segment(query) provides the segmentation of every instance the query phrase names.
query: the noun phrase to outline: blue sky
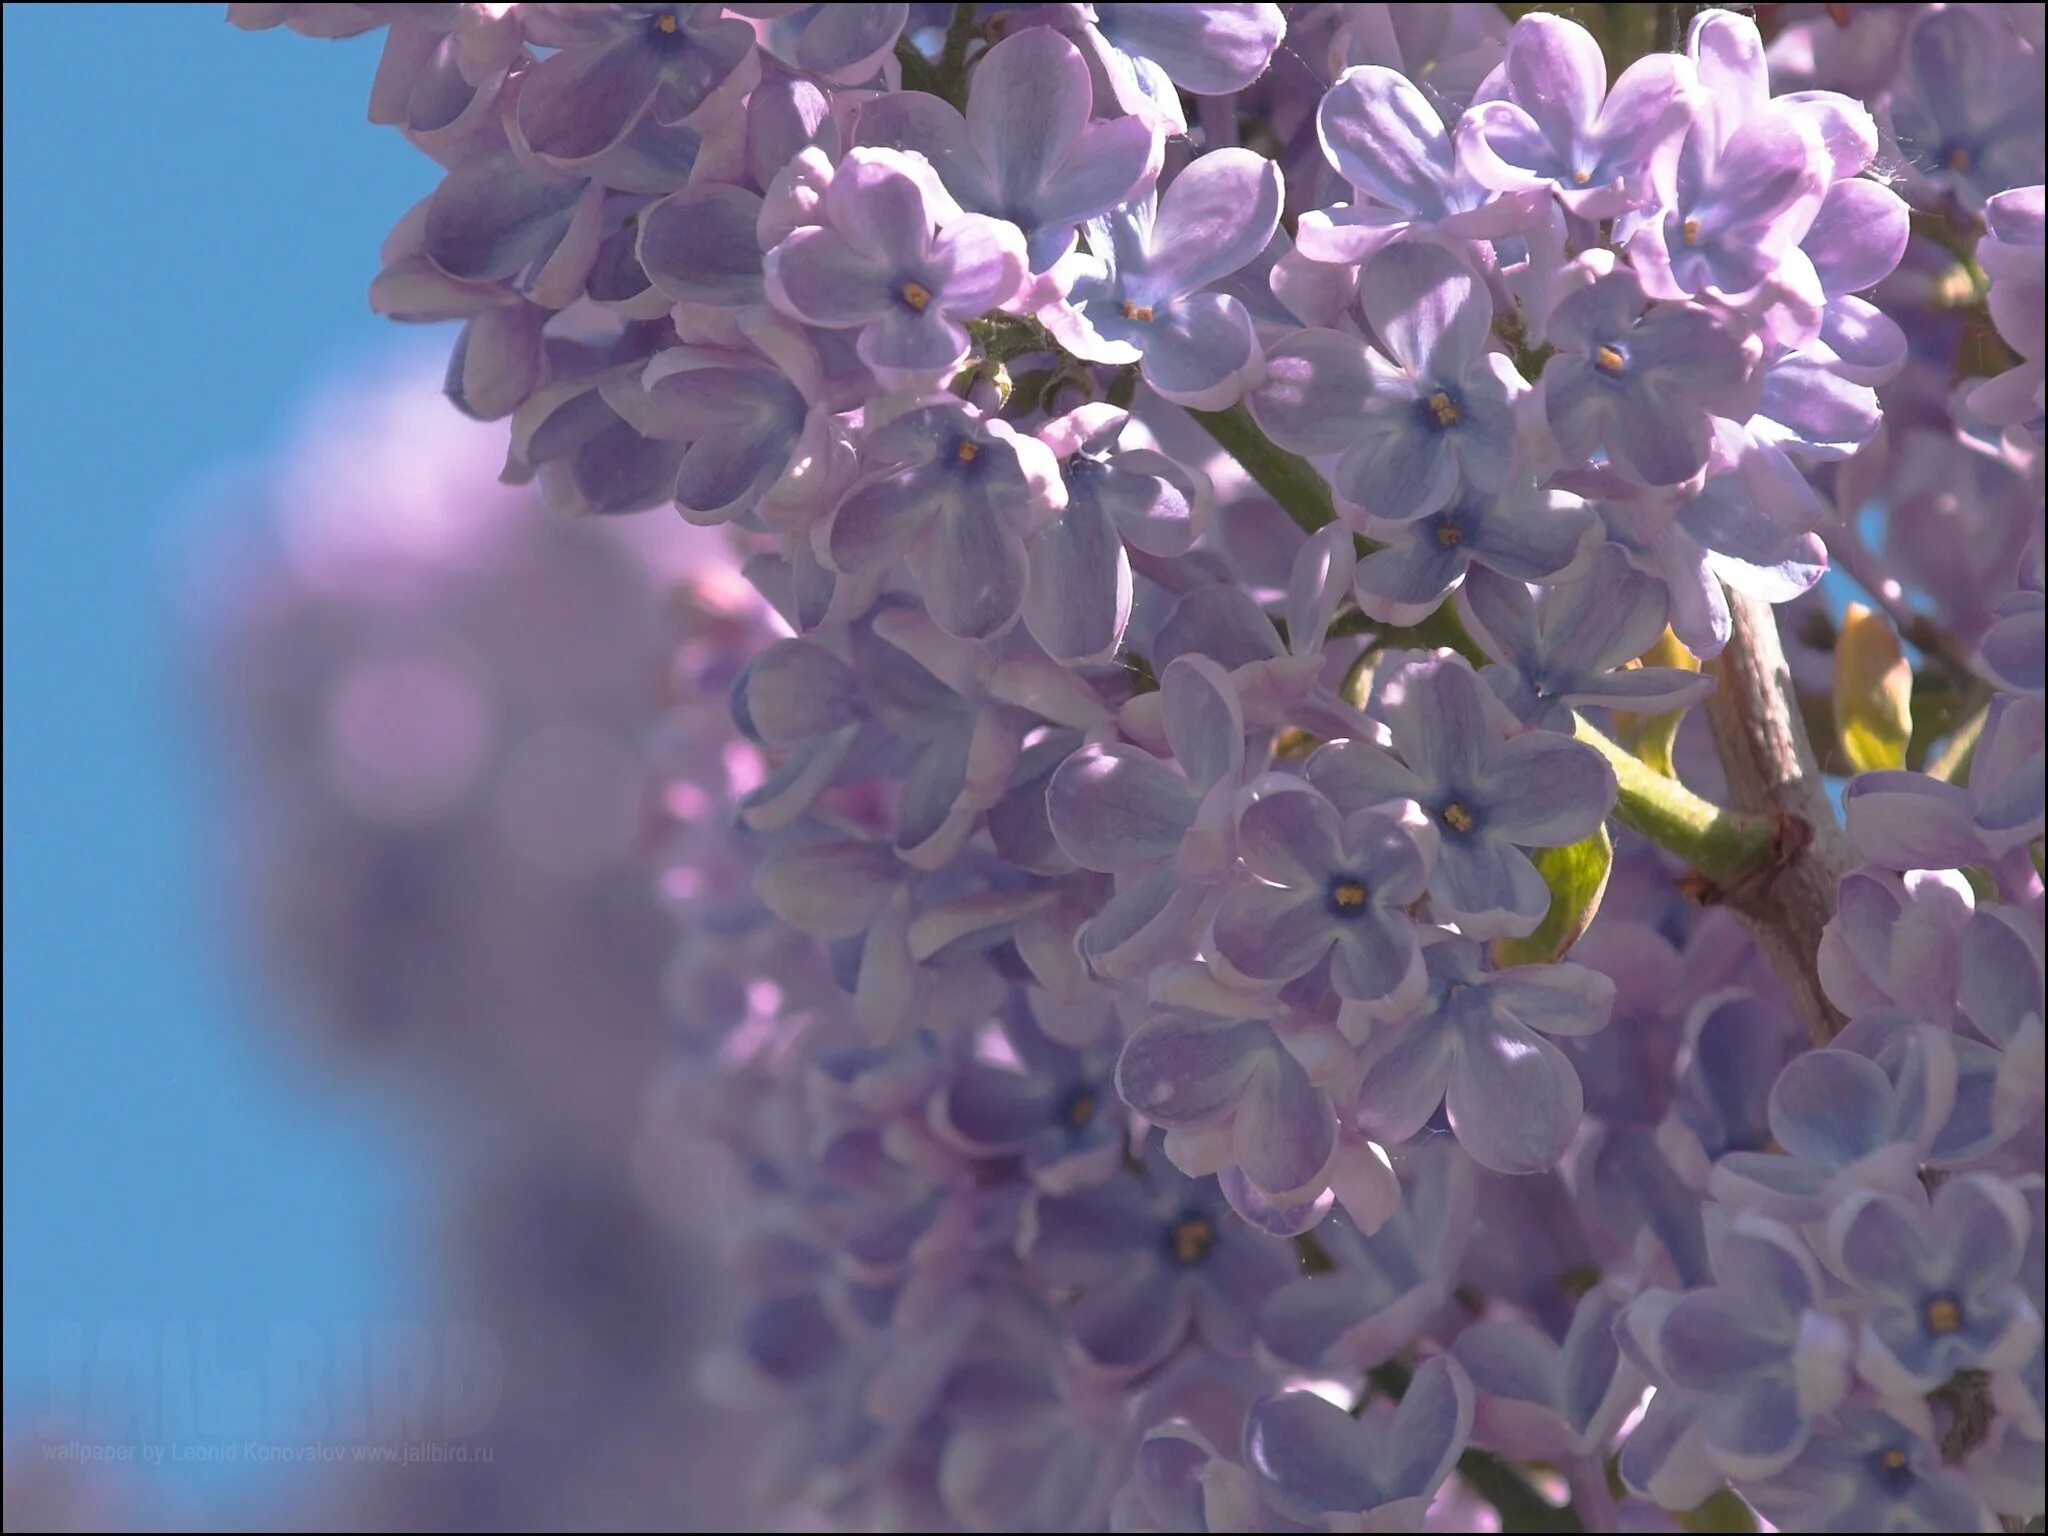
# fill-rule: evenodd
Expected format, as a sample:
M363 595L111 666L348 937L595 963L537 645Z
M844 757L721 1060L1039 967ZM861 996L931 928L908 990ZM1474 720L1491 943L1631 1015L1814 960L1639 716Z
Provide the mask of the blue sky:
M170 584L194 489L222 468L278 448L310 390L391 350L395 328L369 314L364 296L383 232L434 181L434 166L362 114L379 47L375 37L335 43L231 30L220 6L7 6L5 12L5 1392L11 1431L44 1399L73 1346L139 1337L150 1360L213 1327L222 1367L256 1366L279 1326L354 1327L409 1315L421 1305L405 1255L418 1208L408 1162L363 1095L345 1093L282 1044L291 1031L236 965L210 805L202 720L181 676ZM269 1429L259 1405L242 1414L252 1435Z

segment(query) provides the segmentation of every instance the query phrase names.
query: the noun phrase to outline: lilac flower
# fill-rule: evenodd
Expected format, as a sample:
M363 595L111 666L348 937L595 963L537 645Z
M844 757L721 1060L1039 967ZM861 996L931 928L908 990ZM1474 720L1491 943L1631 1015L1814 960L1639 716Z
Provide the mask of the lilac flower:
M1539 385L1547 422L1560 450L1572 461L1587 461L1600 448L1623 474L1650 486L1678 486L1707 467L1712 416L1745 419L1758 350L1710 311L1690 305L1652 305L1645 314L1642 283L1627 269L1614 269L1562 299L1551 313L1548 335L1559 351L1547 362Z
M1924 1027L1915 1033L1916 1046L1897 1060L1893 1075L1866 1057L1839 1048L1813 1051L1789 1061L1770 1092L1768 1124L1783 1153L1731 1151L1716 1164L1710 1188L1718 1200L1790 1221L1817 1219L1847 1192L1861 1185L1908 1186L1954 1104L1955 1058L1945 1033Z
M1930 1208L1920 1197L1873 1189L1854 1192L1828 1216L1825 1255L1830 1268L1853 1286L1864 1302L1857 1369L1880 1392L1904 1398L1931 1392L1964 1368L1992 1371L2014 1368L2031 1355L2041 1336L2041 1321L2018 1281L2029 1225L2028 1211L2016 1192L1992 1174L1961 1174L1937 1189Z
M1670 602L1669 628L1694 656L1705 659L1718 655L1728 642L1732 627L1724 585L1775 604L1788 602L1817 585L1827 570L1826 548L1815 534L1791 530L1760 509L1738 473L1712 475L1696 494L1676 506L1623 492L1596 502L1610 541L1621 546L1638 568L1663 580ZM1599 495L1599 487L1588 484L1583 488Z
M1955 1019L1958 976L1957 950L1964 929L1971 919L1975 901L1966 880L1948 871L1910 871L1902 876L1871 867L1846 875L1837 892L1836 910L1824 930L1816 964L1829 998L1850 1017L1893 1006L1931 1023L1946 1024Z
M1193 408L1216 409L1236 402L1264 362L1250 316L1241 301L1208 288L1258 257L1276 229L1282 200L1282 179L1276 165L1244 150L1224 149L1202 156L1181 173L1158 200L1140 199L1089 224L1089 253L1075 252L1053 267L1053 282L1067 296L1040 310L1039 318L1066 350L1085 360L1110 364L1141 364L1144 379L1165 399Z
M1741 306L1777 274L1787 255L1798 248L1819 212L1831 180L1832 162L1818 129L1804 115L1777 113L1753 116L1722 138L1710 121L1697 121L1685 134L1674 162L1655 179L1669 181L1655 189L1660 212L1645 220L1629 243L1629 256L1650 297L1672 301L1701 295L1724 305Z
M1256 982L1288 982L1328 959L1338 995L1358 1003L1379 1003L1416 990L1422 977L1414 925L1403 909L1421 897L1428 881L1427 846L1435 840L1425 828L1412 832L1393 817L1364 809L1344 818L1315 787L1289 775L1269 774L1252 784L1237 826L1237 847L1252 880L1226 890L1212 920L1213 953L1234 973Z
M562 165L589 161L622 140L650 109L657 122L670 126L692 116L714 92L754 59L753 36L744 22L722 17L722 7L702 4L653 4L543 9L522 12L522 23L532 41L557 50L529 71L517 98L516 121L520 135L536 154Z
M1405 1349L1450 1298L1459 1261L1472 1228L1472 1163L1447 1143L1424 1144L1404 1160L1404 1195L1399 1209L1368 1234L1345 1215L1334 1215L1317 1230L1317 1239L1336 1267L1332 1272L1293 1279L1266 1303L1259 1318L1259 1343L1277 1357L1299 1367L1369 1369Z
M646 209L639 219L636 255L649 281L672 301L737 310L763 301L762 253L758 233L763 207L762 198L746 189L718 183L700 183L674 192Z
M1852 1333L1827 1308L1828 1294L1819 1266L1795 1231L1758 1215L1739 1215L1712 1246L1716 1285L1680 1293L1651 1289L1628 1306L1618 1330L1632 1352L1647 1363L1660 1385L1687 1396L1705 1454L1722 1474L1739 1479L1768 1478L1795 1459L1807 1444L1815 1418L1833 1411L1851 1386Z
M1530 932L1548 909L1549 894L1522 848L1564 846L1591 835L1612 807L1616 793L1612 772L1591 748L1546 731L1509 736L1501 723L1506 713L1463 660L1443 660L1403 670L1398 701L1389 702L1395 755L1365 740L1338 742L1319 749L1309 762L1308 777L1346 814L1396 801L1414 801L1436 830L1439 845L1428 884L1437 911L1476 938Z
M1251 393L1249 404L1260 425L1282 446L1311 456L1342 453L1330 483L1340 502L1388 522L1405 522L1440 509L1465 486L1488 493L1500 491L1510 471L1514 401L1527 387L1504 355L1488 348L1493 308L1484 288L1455 256L1435 245L1401 242L1370 260L1360 281L1361 306L1388 353L1385 357L1340 331L1311 331L1290 339L1269 356L1267 381Z
M1564 733L1573 731L1573 710L1595 706L1649 713L1686 709L1712 688L1712 679L1699 673L1664 667L1623 668L1650 648L1664 629L1669 607L1661 584L1634 571L1618 547L1603 545L1587 575L1551 586L1539 607L1526 585L1480 569L1467 576L1459 606L1469 631L1498 661L1480 674L1524 724Z
M965 117L940 98L920 92L898 92L863 105L856 127L855 143L911 151L925 155L962 207L1007 221L1025 232L1031 271L1043 272L1073 247L1075 225L1104 215L1148 191L1159 172L1162 138L1155 126L1135 116L1091 123L1092 92L1086 63L1071 43L1050 28L1029 28L1003 40L983 55L973 74Z
M909 5L868 3L799 4L739 5L730 9L769 20L762 37L763 46L793 68L813 73L831 80L854 83L872 74L894 45L908 17Z
M1344 70L1317 107L1317 133L1325 157L1357 194L1356 202L1303 213L1296 232L1297 248L1304 257L1321 263L1356 264L1410 232L1451 240L1495 238L1517 232L1536 219L1540 194L1527 191L1496 197L1462 165L1435 105L1410 79L1393 69L1369 65Z
M2043 333L2048 324L2048 283L2044 283L2044 186L2035 186L1997 193L1986 202L1985 217L1989 232L1978 244L1976 259L1992 280L1987 303L1999 334L2021 358L2020 364L1977 387L1969 397L1970 410L1992 425L2038 424L2044 413Z
M1091 1362L1107 1369L1134 1374L1166 1359L1192 1328L1211 1350L1239 1354L1249 1348L1256 1309L1290 1275L1293 1265L1285 1247L1238 1222L1213 1180L1187 1180L1155 1153L1146 1160L1146 1183L1129 1176L1070 1194L1037 1193L1027 1207L1019 1250L1036 1274L1080 1292L1066 1319L1075 1342Z
M1022 235L1008 222L960 211L923 158L884 149L856 149L845 156L823 198L824 224L796 229L767 253L765 269L767 294L778 307L807 324L858 330L858 354L886 384L911 389L935 385L960 366L968 354L968 336L960 323L1016 299L1027 274Z
M1064 505L1065 491L1051 454L1041 443L967 406L950 403L919 408L867 434L860 449L863 474L828 518L820 537L822 551L835 569L853 574L882 571L907 552L917 567L929 612L948 633L985 640L1012 625L1023 603L1027 564L1024 536L1031 518Z
M1154 637L1155 661L1196 654L1228 667L1248 728L1265 730L1294 726L1332 737L1347 737L1365 729L1363 720L1338 695L1328 672L1327 632L1352 585L1355 557L1350 533L1334 522L1299 544L1284 578L1286 637L1245 588L1234 585L1201 585L1176 602Z
M1481 1320L1459 1334L1452 1352L1471 1379L1478 1397L1475 1436L1479 1443L1506 1454L1565 1463L1598 1452L1641 1396L1642 1375L1623 1355L1616 1341L1616 1326L1623 1302L1609 1287L1596 1287L1580 1301L1561 1345L1529 1323L1518 1320Z
M1119 450L1116 444L1128 421L1127 412L1100 402L1080 408L1041 429L1038 435L1059 461L1068 496L1066 511L1039 531L1030 546L1030 577L1023 612L1026 626L1051 657L1064 663L1107 660L1122 642L1134 598L1130 550L1165 559L1184 554L1199 533L1209 495L1207 477L1145 447Z
M1148 1431L1135 1456L1132 1476L1113 1508L1110 1529L1121 1532L1217 1532L1259 1527L1258 1496L1245 1470L1222 1456L1192 1423L1173 1419Z
M1598 44L1584 28L1565 18L1536 13L1522 18L1510 32L1506 59L1480 87L1458 130L1459 150L1472 175L1483 184L1503 192L1546 187L1554 190L1572 212L1594 219L1624 212L1646 195L1645 178L1654 159L1670 150L1688 119L1694 83L1689 62L1675 55L1652 54L1631 65L1609 91L1607 70Z
M1141 748L1121 745L1091 746L1071 756L1053 775L1046 791L1050 826L1061 847L1082 867L1118 876L1117 892L1084 932L1082 945L1098 965L1126 962L1148 968L1158 960L1183 954L1212 893L1233 864L1231 810L1245 764L1242 714L1227 676L1207 658L1179 657L1167 667L1160 688L1162 729L1180 772Z
M1996 859L2002 853L2041 836L2043 827L2043 716L2040 701L2008 697L1995 701L1972 760L1967 788L1903 770L1859 774L1844 791L1844 821L1860 852L1874 863L1893 869L1955 868Z
M738 812L744 824L766 831L786 826L802 815L848 760L868 715L859 698L854 673L840 657L812 639L784 639L757 653L733 687L732 715L743 737L771 751L786 753L781 762L739 801Z
M2048 654L2048 603L2040 590L2023 589L2007 597L1998 607L1996 621L1979 642L1978 656L1981 667L1996 686L2040 700L2044 692L2044 654Z
M1362 1422L1314 1393L1297 1391L1263 1399L1253 1406L1245 1425L1244 1462L1269 1498L1290 1516L1336 1528L1345 1520L1360 1529L1418 1528L1432 1498L1447 1478L1470 1437L1474 1411L1473 1386L1455 1359L1440 1355L1418 1368L1390 1419Z
M1229 1020L1182 1010L1155 1015L1129 1037L1116 1068L1117 1091L1143 1118L1172 1132L1204 1131L1228 1137L1232 1161L1263 1194L1282 1203L1316 1192L1337 1149L1336 1118L1327 1094L1317 1088L1265 1021Z
M747 516L764 521L789 521L815 508L845 484L854 454L824 408L822 372L815 352L796 329L778 321L755 327L759 351L687 346L667 349L650 359L638 393L611 397L649 439L686 442L673 490L676 507L691 523L716 524Z
M1049 6L1050 12L1077 12L1093 25L1057 18L1084 48L1108 95L1121 109L1175 133L1187 129L1178 90L1198 96L1225 96L1253 84L1265 71L1287 28L1280 5L1264 3L1196 3L1176 5L1101 3L1089 7Z
M1384 525L1368 520L1368 527L1386 545L1358 562L1354 580L1356 599L1363 612L1388 624L1414 624L1436 610L1476 566L1518 581L1552 580L1577 568L1583 561L1599 522L1579 498L1567 492L1541 487L1525 475L1495 496L1468 491L1447 507L1409 523Z
M1609 978L1576 965L1525 966L1487 973L1478 944L1448 937L1424 950L1429 993L1417 1019L1390 1027L1370 1048L1356 1106L1360 1126L1383 1141L1398 1142L1414 1135L1443 1106L1460 1144L1480 1165L1505 1173L1533 1173L1554 1165L1577 1129L1583 1106L1581 1084L1567 1057L1543 1035L1588 1034L1605 1026L1615 990Z
M1922 15L1907 39L1904 64L1890 103L1892 133L1918 173L1934 188L1950 192L1974 211L1992 194L2038 180L2042 156L2043 127L2032 106L2034 62L2003 39L1997 19L1967 8L1949 7Z
M1897 193L1873 180L1857 177L1832 183L1800 249L1814 268L1824 299L1819 338L1839 376L1873 386L1894 378L1907 361L1908 343L1899 325L1868 300L1854 296L1874 286L1896 270L1910 235L1909 210Z
M1106 1180L1116 1171L1127 1135L1111 1099L1110 1063L1100 1044L1069 1045L1041 1028L1037 1015L1051 1006L1043 994L1015 988L1006 1004L1000 1025L1002 1038L1015 1058L1015 1067L975 1058L958 1067L932 1102L933 1119L943 1132L981 1155L1020 1155L1026 1176L1039 1187L1061 1193Z
M606 191L596 180L572 176L544 179L510 152L477 157L449 171L427 202L421 249L448 276L467 282L497 282L510 277L528 298L552 310L565 307L581 294L595 256Z
M1786 1017L1749 991L1730 988L1700 999L1687 1022L1691 1050L1674 1099L1675 1120L1693 1138L1707 1165L1729 1152L1763 1153L1773 1139L1769 1116L1772 1090L1794 1048Z
M1761 1512L1779 1528L1837 1531L1967 1532L1997 1529L1970 1486L1959 1474L1943 1467L1939 1452L1926 1436L1880 1409L1856 1404L1842 1407L1831 1424L1816 1433L1799 1459L1771 1479L1747 1490Z

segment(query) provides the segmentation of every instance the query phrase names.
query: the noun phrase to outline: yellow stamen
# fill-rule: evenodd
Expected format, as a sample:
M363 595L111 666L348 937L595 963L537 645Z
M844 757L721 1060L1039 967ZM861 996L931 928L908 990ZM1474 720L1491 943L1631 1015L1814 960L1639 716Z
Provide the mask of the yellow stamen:
M1435 536L1440 547L1447 548L1454 547L1462 543L1463 537L1462 531L1454 524L1446 522L1438 525Z
M1682 236L1685 244L1690 245L1697 243L1701 232L1701 224L1698 218L1688 218L1683 221L1682 228Z
M1097 1098L1091 1093L1083 1092L1076 1095L1069 1103L1065 1112L1065 1118L1068 1124L1075 1129L1082 1129L1091 1123L1097 1108Z
M1177 1223L1171 1231L1171 1245L1176 1262L1190 1265L1206 1256L1214 1240L1214 1226L1206 1217L1190 1216Z
M1584 170L1573 170L1572 179L1575 185L1584 186L1590 182L1590 173Z
M1950 170L1957 172L1966 172L1971 168L1972 158L1967 148L1958 146L1951 150L1945 158L1945 163Z
M1447 427L1456 423L1461 419L1462 410L1444 391L1438 391L1429 397L1427 403L1440 426Z
M901 295L905 303L914 311L922 313L931 300L932 295L930 290L922 284L913 280L905 283L901 290Z
M971 440L963 439L957 446L956 455L959 462L966 463L972 462L978 454L978 444Z
M1609 345L1603 344L1596 347L1594 354L1594 363L1604 371L1617 372L1624 366L1625 360L1621 352Z
M657 17L656 24L657 30L666 35L674 35L678 29L678 22L676 16L671 12L663 12Z
M1938 1297L1928 1302L1924 1308L1926 1326L1931 1333L1942 1335L1954 1332L1961 1326L1960 1309L1955 1301L1946 1297Z
M1889 1470L1899 1470L1906 1466L1908 1459L1906 1452L1901 1448L1894 1446L1886 1448L1881 1455L1882 1464Z
M1123 318L1140 322L1150 322L1154 316L1153 306L1137 304L1127 299L1121 305L1120 312Z
M1366 901L1367 892L1364 883L1356 880L1346 880L1335 885L1332 891L1332 900L1337 907L1343 909L1360 909Z
M1474 820L1470 811L1458 802L1451 802L1444 807L1441 813L1441 820L1455 831L1461 834L1469 833L1473 828Z

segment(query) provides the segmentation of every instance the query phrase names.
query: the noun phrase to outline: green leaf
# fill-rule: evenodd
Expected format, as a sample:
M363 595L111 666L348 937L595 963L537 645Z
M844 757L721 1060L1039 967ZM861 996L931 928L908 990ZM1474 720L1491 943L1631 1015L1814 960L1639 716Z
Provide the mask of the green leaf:
M1837 731L1844 755L1855 772L1903 768L1912 731L1911 701L1913 677L1897 634L1884 616L1853 603L1847 606L1834 654L1834 698Z
M1496 966L1552 963L1567 953L1597 913L1613 863L1612 843L1604 824L1591 837L1566 847L1534 851L1531 857L1550 892L1550 907L1539 927L1525 938L1497 940L1491 954Z
M1616 731L1637 757L1657 772L1669 778L1677 778L1670 751L1686 711L1678 711L1642 717L1622 710L1614 712L1613 721ZM1673 668L1697 672L1701 664L1667 626L1660 637L1639 659L1643 666Z

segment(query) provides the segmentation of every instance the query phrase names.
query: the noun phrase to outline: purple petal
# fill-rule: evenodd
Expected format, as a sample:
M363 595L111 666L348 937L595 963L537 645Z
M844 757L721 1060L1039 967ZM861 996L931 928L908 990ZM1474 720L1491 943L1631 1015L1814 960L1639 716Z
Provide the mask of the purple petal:
M1077 502L1033 539L1030 550L1029 584L1022 613L1028 630L1053 659L1064 664L1107 660L1119 645L1131 610L1133 590L1130 566L1113 520L1094 502Z
M842 842L799 845L772 853L759 867L754 882L756 891L775 916L806 934L830 940L863 933L891 894L902 871L890 848L876 844Z
M1300 1064L1283 1049L1271 1049L1259 1062L1239 1102L1232 1146L1240 1168L1258 1189L1283 1197L1312 1186L1335 1152L1337 1131L1335 1114L1326 1095L1312 1084Z
M1892 869L1946 869L1963 867L1984 858L1984 846L1974 821L1968 792L1920 774L1896 770L1862 774L1851 781L1843 797L1845 825L1859 852L1870 861Z
M1441 1486L1467 1445L1475 1416L1474 1387L1456 1358L1437 1355L1417 1368L1395 1414L1383 1459L1385 1470L1384 1496L1388 1501L1429 1499Z
M1287 27L1280 5L1261 3L1196 3L1173 5L1106 3L1094 7L1103 33L1120 51L1153 62L1175 84L1195 95L1222 95L1248 87L1265 71Z
M1239 816L1239 851L1251 872L1264 880L1302 892L1321 894L1334 875L1347 867L1338 815L1328 800L1302 781L1281 779L1278 787L1266 790Z
M1282 198L1281 177L1276 164L1249 151L1225 148L1200 156L1173 182L1162 198L1148 245L1150 259L1142 280L1140 299L1162 302L1195 292L1230 275L1260 256L1277 226Z
M1192 1129L1212 1124L1234 1111L1259 1065L1273 1047L1270 1031L1263 1024L1218 1019L1192 1014L1168 1014L1157 1017L1139 1029L1126 1044L1116 1068L1117 1090L1127 1104L1151 1121L1171 1129Z
M763 260L756 232L762 199L739 187L705 183L669 195L642 214L637 252L648 279L672 299L736 309L761 301Z
M1192 784L1205 791L1226 778L1236 778L1243 763L1245 726L1235 689L1222 668L1206 657L1187 655L1174 658L1161 675L1162 724L1169 744Z
M1250 316L1238 299L1218 292L1199 292L1178 300L1162 310L1146 328L1143 372L1147 382L1167 400L1195 409L1218 409L1233 403L1242 394L1244 379L1260 355Z
M1427 1123L1441 1104L1459 1052L1453 1031L1430 1019L1401 1029L1376 1050L1367 1064L1356 1102L1356 1124L1371 1136L1390 1145L1409 1139Z
M1563 1052L1547 1040L1516 1024L1498 1029L1468 1031L1452 1065L1444 1103L1460 1143L1481 1165L1505 1173L1532 1173L1552 1166L1570 1143L1583 1115L1583 1096L1578 1076Z
M994 172L999 208L1025 208L1066 158L1089 121L1094 97L1086 62L1068 40L1049 28L1030 28L1004 39L983 56L974 74L966 110L967 133L981 159Z
M599 48L566 48L535 64L520 84L516 112L519 132L536 153L565 163L592 158L622 140L652 100L661 70L660 55L637 31Z
M1770 1094L1769 1125L1779 1144L1792 1154L1833 1168L1842 1168L1882 1146L1889 1135L1894 1090L1882 1067L1864 1057L1843 1050L1819 1050L1797 1057L1785 1066Z
M891 311L894 297L887 288L889 273L833 230L813 225L793 232L766 255L764 266L766 291L777 306L801 321L829 327L862 325Z
M1028 272L1022 235L1012 223L975 214L965 214L949 223L932 243L929 269L933 278L934 306L959 317L973 317L1007 302L1016 295Z
M1453 167L1451 144L1441 117L1420 90L1396 69L1365 64L1345 71L1322 99L1317 112L1317 130L1326 157L1350 185L1388 207L1408 213L1434 214L1442 210Z
M1258 425L1282 447L1311 457L1344 452L1356 442L1365 405L1374 392L1364 344L1354 336L1332 330L1313 330L1291 335L1268 353L1266 380L1248 395L1247 403Z
M1441 382L1460 379L1486 346L1492 322L1492 304L1467 267L1441 245L1405 242L1389 247L1367 263L1360 284L1361 301L1367 317L1393 357L1418 378Z
M1310 1392L1292 1392L1257 1400L1245 1418L1244 1462L1285 1508L1307 1519L1326 1514L1358 1514L1378 1507L1386 1498L1369 1473L1374 1460L1364 1427L1339 1408Z
M1591 835L1612 808L1617 794L1612 770L1595 750L1555 733L1538 731L1522 734L1505 743L1491 764L1481 792L1487 803L1488 828L1498 835L1522 846L1561 847Z
M883 149L855 149L846 156L827 191L824 206L832 226L861 253L883 268L904 272L922 265L929 248L934 212L931 196L937 183L923 162L901 153Z
M1336 927L1320 890L1305 898L1300 892L1259 885L1245 885L1226 892L1214 916L1212 933L1216 954L1242 976L1259 981L1285 981L1304 974L1321 959L1336 939Z
M1056 769L1048 788L1048 809L1054 834L1065 852L1084 868L1113 873L1174 855L1197 807L1187 782L1144 751L1126 746L1086 747Z

